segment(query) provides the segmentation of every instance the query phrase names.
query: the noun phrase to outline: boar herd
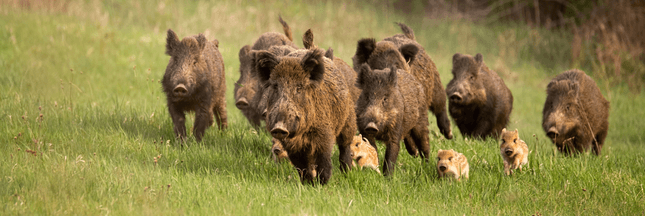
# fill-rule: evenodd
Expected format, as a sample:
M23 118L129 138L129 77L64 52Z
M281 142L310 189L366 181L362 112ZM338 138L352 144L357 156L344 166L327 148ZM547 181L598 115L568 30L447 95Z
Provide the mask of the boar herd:
M403 32L377 42L373 37L358 40L356 52L352 59L353 67L334 55L331 48L324 50L315 45L313 32L309 29L303 36L303 49L293 43L293 35L288 24L280 17L284 33L267 32L261 35L253 44L242 47L239 52L239 78L234 85L235 105L254 128L259 129L263 124L272 137L272 153L275 161L288 160L298 171L301 182L326 184L332 175L332 154L336 145L339 151L340 168L344 173L356 166L370 168L379 172L376 140L382 141L386 148L382 168L384 175L393 175L402 140L409 155L428 161L430 157L428 110L435 115L438 129L446 139L453 139L449 114L463 136L477 139L500 138L500 155L504 162L504 172L508 175L528 164L528 146L519 137L517 130L506 131L513 105L512 93L499 76L487 67L481 54L471 55L457 53L453 57L452 79L444 90L436 65L415 38L413 30L404 24L397 23ZM185 112L195 111L193 133L197 141L202 141L206 129L216 121L220 130L227 129L224 65L217 40L209 41L201 34L180 39L170 28L167 33L166 52L170 59L161 83L167 98L167 106L174 125L174 134L182 141L186 140ZM599 156L608 128L609 102L603 97L595 82L581 70L569 70L555 77L547 86L547 97L543 111L543 128L558 150L568 155L586 151L590 148ZM437 151L437 172L440 177L448 176L457 180L468 178L469 168L466 156L451 149Z

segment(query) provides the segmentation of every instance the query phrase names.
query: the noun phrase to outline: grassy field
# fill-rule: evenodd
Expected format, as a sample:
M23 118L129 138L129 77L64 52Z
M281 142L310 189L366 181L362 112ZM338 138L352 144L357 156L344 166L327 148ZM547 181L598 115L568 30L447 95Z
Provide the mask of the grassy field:
M383 6L371 6L365 3L278 1L161 2L143 1L45 1L44 5L14 3L8 0L0 0L0 133L0 214L5 215L143 215L211 214L224 215L275 214L318 215L406 215L410 214L473 215L641 215L645 214L645 145L645 95L632 93L623 85L611 87L602 80L595 79L611 105L609 134L601 157L585 154L569 158L557 153L541 128L541 111L546 97L545 88L551 77L573 66L591 72L587 65L570 65L568 32L550 32L513 24L479 25L464 21L423 19L421 15L403 15ZM403 21L413 28L419 41L438 66L444 87L451 78L451 58L454 53L483 54L485 62L503 78L513 93L515 101L509 129L517 128L531 150L528 169L509 177L502 175L503 167L496 140L470 141L458 135L452 140L442 139L431 116L431 152L452 148L466 155L471 165L470 179L463 182L438 181L434 162L424 163L402 151L396 172L392 177L384 178L370 170L339 172L337 151L332 157L335 169L328 185L315 187L300 184L295 170L288 163L274 164L270 157L270 136L263 131L255 132L233 103L233 84L238 78L238 51L243 45L252 43L262 32L281 31L278 14L282 15L292 28L296 44L301 45L301 35L311 27L319 47L333 47L336 55L351 64L357 40L364 37L384 38L400 32L394 22ZM204 32L209 39L218 39L226 68L229 129L223 132L211 127L200 144L190 140L184 147L175 140L160 83L169 57L164 54L165 32L170 27L181 37Z

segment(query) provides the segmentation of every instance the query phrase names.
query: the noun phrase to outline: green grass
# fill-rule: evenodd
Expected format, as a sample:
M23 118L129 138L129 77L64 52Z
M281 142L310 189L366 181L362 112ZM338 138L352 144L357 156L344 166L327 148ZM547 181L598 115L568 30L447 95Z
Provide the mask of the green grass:
M385 7L335 1L321 3L288 1L260 2L221 1L217 3L130 1L71 1L64 6L24 9L4 4L0 8L0 138L0 215L58 214L105 215L247 214L386 215L428 214L469 215L529 215L538 212L544 215L645 215L645 167L643 138L645 110L645 95L630 93L626 86L609 87L603 80L596 80L611 106L609 134L601 157L585 154L569 158L556 153L541 128L541 110L546 96L545 88L550 78L568 68L568 45L570 37L566 32L551 32L513 24L495 24L486 26L460 21L429 20L413 15L405 16ZM528 169L509 177L502 175L503 167L496 140L470 141L458 135L452 140L442 139L431 116L431 151L452 148L467 155L471 168L470 180L462 182L438 181L434 162L424 163L402 151L395 176L384 178L369 170L341 173L338 169L338 152L332 156L335 169L328 185L314 187L300 184L295 170L287 163L277 165L270 160L270 135L253 130L233 104L233 83L238 77L238 51L244 44L250 44L263 32L281 30L277 14L281 14L293 30L296 44L301 44L301 35L311 27L320 47L333 47L336 55L350 64L357 40L364 37L384 38L400 32L394 21L404 21L414 29L418 40L437 64L444 86L451 78L451 57L456 52L472 54L482 52L485 62L502 76L513 93L515 101L509 128L517 128L531 150ZM210 128L201 144L191 140L182 147L173 137L172 127L159 82L169 57L164 55L165 31L173 28L181 37L203 32L211 39L218 38L226 69L229 129L223 132Z

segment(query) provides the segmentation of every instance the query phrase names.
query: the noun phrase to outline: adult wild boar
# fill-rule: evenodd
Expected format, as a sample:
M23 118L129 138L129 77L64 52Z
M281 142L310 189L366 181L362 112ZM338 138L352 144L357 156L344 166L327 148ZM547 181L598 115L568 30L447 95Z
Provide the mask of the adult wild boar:
M573 69L565 72L553 78L547 87L547 97L543 111L543 121L542 125L544 130L561 152L568 154L585 151L592 147L595 154L600 155L602 147L608 131L609 102L604 98L596 84L591 78L582 71Z
M214 115L220 130L227 128L227 119L225 93L225 76L223 60L216 43L207 41L203 34L184 38L180 41L175 32L169 29L167 35L166 54L170 56L170 60L167 66L165 74L162 80L162 86L167 98L168 109L173 121L175 135L182 139L186 139L185 112L194 111L196 116L193 131L197 141L201 141L206 128L213 124Z
M494 72L489 69L483 61L483 56L478 53L474 57L457 53L453 57L453 70L452 68L453 79L447 84L447 95L449 99L449 111L455 122L463 135L475 138L498 137L502 130L508 123L513 104L513 97L510 90L506 86L503 80Z
M319 179L320 184L326 184L332 173L331 155L334 142L338 143L340 152L341 171L352 167L352 161L349 148L356 130L356 125L353 102L350 97L348 86L341 73L334 65L332 61L323 57L323 50L318 49L300 50L283 57L278 56L266 51L259 51L256 56L257 60L257 69L260 74L260 79L266 84L268 93L267 102L266 127L274 138L280 140L292 163L298 170L302 182L313 182L314 178Z
M378 42L371 38L359 40L355 56L353 58L354 70L358 70L363 63L367 63L372 69L382 70L393 66L399 69L402 69L413 75L424 88L425 98L428 108L436 117L438 127L441 133L448 139L452 139L453 135L450 126L450 121L446 109L446 104L445 93L436 66L420 44L416 42L413 30L404 24L398 23L404 34L399 34L386 38L382 41Z
M287 46L297 48L293 42L292 33L287 23L280 17L279 20L283 26L284 34L273 32L264 33L256 40L252 47L248 45L241 48L239 52L240 69L240 77L235 84L234 91L234 95L237 107L254 127L258 127L262 122L261 111L258 111L256 102L252 100L260 87L258 81L257 72L252 72L255 70L254 57L251 51L266 50L274 46Z
M375 138L384 142L387 148L383 167L384 175L390 175L394 169L399 152L399 144L401 139L406 137L405 142L411 155L415 156L417 149L420 150L422 158L427 159L429 152L428 124L427 107L423 87L414 77L403 70L399 70L393 67L382 70L372 70L368 64L363 64L359 70L357 84L362 91L356 103L357 124L360 132L366 137L370 143L374 143Z

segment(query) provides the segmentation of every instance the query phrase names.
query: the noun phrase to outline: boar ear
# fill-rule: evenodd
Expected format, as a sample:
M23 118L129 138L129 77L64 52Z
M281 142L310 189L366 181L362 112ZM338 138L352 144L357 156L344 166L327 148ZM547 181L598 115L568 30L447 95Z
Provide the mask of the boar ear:
M390 70L388 78L390 83L392 86L396 86L397 82L398 75L397 72L397 68L393 66L388 69Z
M251 51L251 47L249 45L245 45L245 46L241 48L238 55L239 57L240 62L242 62L243 59L247 59L249 56L249 52Z
M369 65L367 63L363 63L358 70L357 84L360 86L362 86L367 80L368 73L370 73L371 69Z
M204 35L200 33L196 39L197 39L198 45L198 51L201 53L204 49L206 45L208 42L208 41Z
M258 51L255 55L255 60L256 58L255 64L260 78L262 82L269 80L272 70L278 65L279 61L276 57L276 56L271 53L267 51L261 50L263 51Z
M333 60L334 56L334 52L333 54L334 50L330 47L326 50L325 54L325 58L326 57L332 60Z
M405 60L408 64L412 63L415 59L415 57L419 50L419 48L413 44L406 44L399 48L399 50L405 59Z
M474 58L477 64L481 65L483 62L483 55L481 53L477 53Z
M374 50L376 45L376 42L374 38L365 38L358 41L357 49L355 55L357 63L360 64L367 62L367 61Z
M323 57L323 50L321 49L313 49L308 52L303 58L301 62L301 65L305 71L310 73L310 80L315 81L322 81L325 70L324 62Z
M507 132L506 128L503 128L502 132L500 133L503 134Z
M462 55L459 53L457 53L453 55L453 61L452 59L453 67L453 68L457 65L458 59L460 59Z
M177 35L172 29L168 29L167 33L167 37L166 52L164 52L168 55L171 55L175 49L179 46L180 42Z
M303 39L303 44L305 49L308 49L313 48L314 44L314 36L311 30L312 29L308 29L303 36L302 41Z
M578 82L573 81L575 82L570 82L569 84L569 88L571 89L569 93L570 94L571 94L577 97L579 91L579 87Z

